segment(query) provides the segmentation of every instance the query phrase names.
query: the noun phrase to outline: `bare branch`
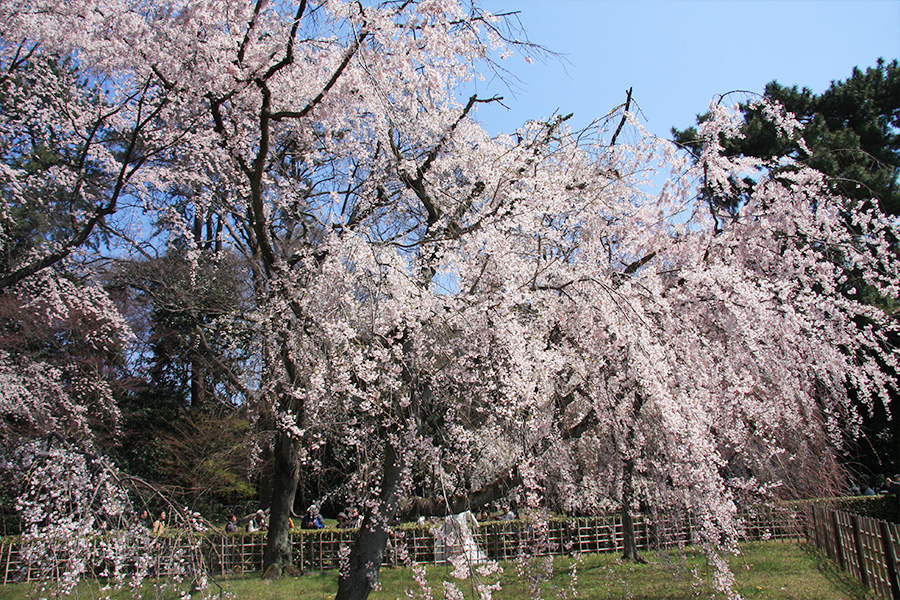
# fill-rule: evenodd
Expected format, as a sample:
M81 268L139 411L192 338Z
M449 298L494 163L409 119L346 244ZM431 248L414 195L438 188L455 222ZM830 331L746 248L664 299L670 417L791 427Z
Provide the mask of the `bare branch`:
M280 111L270 114L269 118L276 121L287 119L293 119L302 118L309 114L324 98L330 89L334 86L368 34L365 30L363 30L346 52L343 59L324 87L304 108L299 111Z
M630 108L631 103L632 99L632 89L634 88L629 88L627 91L626 101L624 105L622 117L618 126L612 137L609 145L614 146L619 135L622 130L625 123L627 119L627 114Z

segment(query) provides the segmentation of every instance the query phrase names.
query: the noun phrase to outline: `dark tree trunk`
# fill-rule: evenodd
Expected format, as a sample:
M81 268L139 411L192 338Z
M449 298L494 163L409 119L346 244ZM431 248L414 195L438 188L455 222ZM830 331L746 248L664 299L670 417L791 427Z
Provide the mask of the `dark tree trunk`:
M190 405L191 409L201 409L206 407L206 372L204 367L201 363L201 359L197 354L192 352L191 357L190 390Z
M646 561L639 555L637 547L636 535L633 518L631 512L631 508L634 498L634 492L632 479L634 466L631 460L625 462L623 469L622 506L623 542L623 559L642 563Z
M277 432L273 452L272 494L266 545L264 556L264 570L268 570L271 565L278 565L281 569L292 563L292 554L289 522L299 479L300 441L286 432Z
M349 565L341 570L338 590L335 600L366 600L377 582L389 535L389 528L398 511L398 487L402 470L402 460L390 443L386 441L381 490L378 500L367 508L354 545L349 558Z
M623 460L622 503L623 541L624 548L623 559L641 563L646 562L638 553L634 524L631 512L631 508L634 501L634 489L633 480L635 464L633 456ZM645 396L635 391L632 402L632 416L635 421L639 420L641 411L645 401ZM629 452L636 447L636 425L628 425L626 430L625 451Z

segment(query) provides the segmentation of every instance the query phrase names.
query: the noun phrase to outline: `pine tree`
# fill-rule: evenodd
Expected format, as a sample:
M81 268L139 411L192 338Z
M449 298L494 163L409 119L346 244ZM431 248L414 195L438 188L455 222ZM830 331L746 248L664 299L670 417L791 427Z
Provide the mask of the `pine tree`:
M876 65L863 71L856 67L848 79L834 82L820 95L815 95L809 88L787 87L773 80L765 88L764 97L780 104L804 125L802 136L794 138L784 135L763 114L754 101L739 105L744 119L741 136L724 140L727 155L770 159L781 156L790 156L829 176L838 193L856 202L865 202L875 198L883 212L890 215L900 215L900 63L896 60L886 63L880 58ZM696 127L672 130L675 141L694 152L700 151ZM723 200L726 209L736 210L740 203L739 197ZM708 117L708 113L697 116L697 122L702 124Z

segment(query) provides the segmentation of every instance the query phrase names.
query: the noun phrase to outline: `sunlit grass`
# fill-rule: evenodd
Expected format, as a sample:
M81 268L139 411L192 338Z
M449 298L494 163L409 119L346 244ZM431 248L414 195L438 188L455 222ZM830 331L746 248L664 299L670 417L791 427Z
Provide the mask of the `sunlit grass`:
M677 600L693 598L721 598L714 591L713 574L702 554L689 549L646 553L647 564L622 563L615 554L585 555L579 558L559 557L554 560L551 575L543 576L543 559L522 565L503 563L502 590L493 594L497 600L525 600L532 597L532 583L539 586L543 599L634 600ZM788 542L744 543L741 555L734 557L731 564L736 577L738 592L747 600L859 600L871 598L860 585L808 547ZM222 595L243 600L327 600L334 597L337 590L336 572L330 571L285 578L270 582L261 580L258 575L248 575L220 581ZM407 591L413 592L416 599L422 597L409 568L382 569L381 589L370 596L373 600L391 600L408 597ZM450 566L432 566L427 567L428 583L435 600L443 600L443 581L451 581L469 598L478 598L474 587L479 581L453 579ZM0 586L0 600L26 600L35 596L31 585ZM142 592L143 598L176 599L179 595L173 591L159 592L147 586ZM97 587L85 585L78 590L78 600L100 597ZM576 596L571 588L573 565L577 575ZM219 598L220 588L214 585L207 592ZM132 598L132 594L122 593L112 598ZM493 584L495 577L480 582Z

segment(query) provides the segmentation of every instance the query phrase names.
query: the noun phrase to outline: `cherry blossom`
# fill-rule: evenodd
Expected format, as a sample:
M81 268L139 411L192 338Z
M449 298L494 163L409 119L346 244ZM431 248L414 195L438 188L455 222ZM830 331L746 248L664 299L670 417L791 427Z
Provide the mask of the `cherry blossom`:
M897 226L862 206L849 220L821 174L781 157L771 162L723 156L720 137L738 132L734 111L716 99L700 133L706 143L696 164L642 130L634 115L617 110L584 131L571 131L562 115L528 122L517 131L491 139L476 120L497 99L458 94L491 60L528 49L503 35L502 24L473 5L444 0L366 5L350 2L116 2L16 0L1 7L0 221L7 257L0 286L50 325L96 311L99 316L80 342L102 354L107 339L126 339L122 321L83 271L110 248L99 242L101 230L126 242L113 248L122 255L180 243L197 265L201 252L228 252L244 270L242 308L195 326L197 343L213 359L233 348L252 358L239 373L218 361L230 391L269 435L276 474L265 563L278 569L292 562L287 525L301 468L315 474L323 449L339 443L351 457L346 483L364 503L364 523L340 576L339 598L365 598L376 583L392 520L410 504L448 512L456 502L496 502L515 489L521 506L539 515L545 503L580 512L621 507L626 518L642 502L660 511L691 511L701 525L697 542L710 553L722 589L732 586L723 552L732 551L740 526L735 509L751 490L777 490L785 462L823 453L857 422L849 392L869 406L889 401L897 358L889 342L896 327L882 311L844 292L845 272L854 270L882 297L896 299L900 269L893 251ZM99 376L88 390L61 366L7 350L0 354L1 410L54 432L67 420L85 428L85 398L116 412ZM49 207L65 214L25 249L11 246L19 220ZM762 109L789 136L799 125L776 105ZM735 214L721 214L709 199L717 195L745 198ZM25 138L36 157L49 148L59 159L28 164L17 149ZM65 522L87 536L92 516ZM82 287L68 284L63 270L79 275ZM78 489L107 485L88 477ZM41 282L46 298L26 291ZM73 582L87 567L68 567ZM37 511L41 501L30 500L22 510ZM41 371L39 388L27 376ZM448 582L447 597L462 593Z

